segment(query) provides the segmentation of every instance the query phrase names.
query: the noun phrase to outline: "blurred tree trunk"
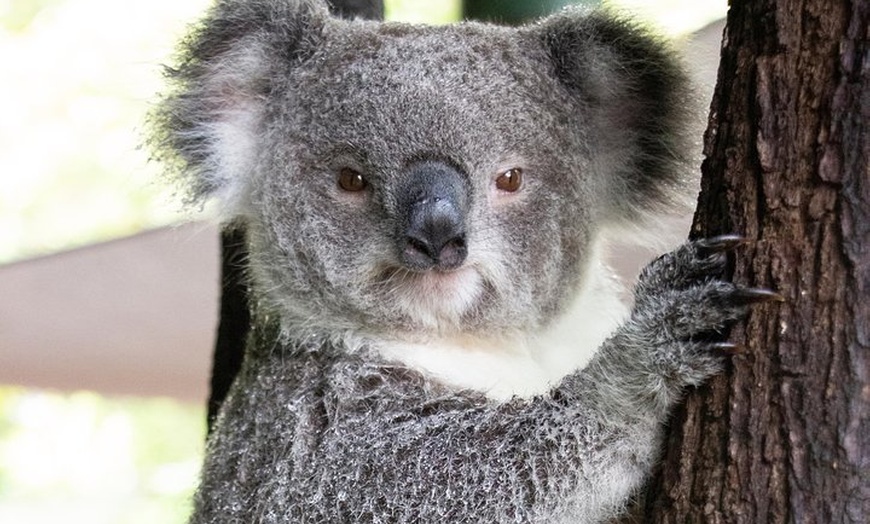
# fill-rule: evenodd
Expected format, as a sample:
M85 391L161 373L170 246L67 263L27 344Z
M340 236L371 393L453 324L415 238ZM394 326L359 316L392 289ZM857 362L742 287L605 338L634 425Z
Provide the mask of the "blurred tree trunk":
M732 0L722 50L722 58L705 143L702 189L692 231L694 238L737 231L751 241L735 255L734 280L742 284L777 289L788 303L756 307L748 321L734 328L730 338L745 348L726 373L691 394L673 418L660 471L653 477L641 515L642 522L865 523L870 516L870 167L870 56L867 49L870 0Z
M245 270L247 257L245 229L240 225L226 225L221 232L221 298L219 314L219 322L212 363L212 370L210 382L210 392L207 407L207 428L210 433L221 405L226 396L235 377L241 367L248 333L250 329L251 316L248 298L248 287Z

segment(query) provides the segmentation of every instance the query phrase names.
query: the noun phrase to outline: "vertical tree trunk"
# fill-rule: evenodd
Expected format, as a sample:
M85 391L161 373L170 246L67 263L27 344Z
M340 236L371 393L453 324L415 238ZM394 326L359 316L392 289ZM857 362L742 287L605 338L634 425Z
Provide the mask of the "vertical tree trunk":
M718 81L705 142L702 189L692 234L696 237L736 231L752 242L736 254L734 280L748 285L774 288L787 298L787 303L757 307L747 322L734 328L731 337L745 348L726 374L691 394L673 419L661 470L651 483L646 502L645 522L742 522L866 523L870 517L870 167L870 56L867 49L870 0L733 0L729 12Z
M248 287L245 269L247 260L246 237L244 227L239 224L225 226L221 232L221 299L219 313L220 317L213 356L209 398L207 406L207 427L210 434L221 405L242 365L245 345L250 328L251 317L248 299Z

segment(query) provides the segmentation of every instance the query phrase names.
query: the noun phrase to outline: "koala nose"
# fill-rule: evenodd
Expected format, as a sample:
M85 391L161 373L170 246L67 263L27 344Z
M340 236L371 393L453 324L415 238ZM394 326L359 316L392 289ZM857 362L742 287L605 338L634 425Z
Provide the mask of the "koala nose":
M465 261L467 255L465 219L468 198L465 180L457 170L443 163L428 161L411 166L405 186L399 191L400 213L405 216L398 236L400 257L403 264L415 270L441 269L445 270L457 268Z
M402 251L403 262L415 269L428 269L434 267L442 269L452 269L461 265L465 260L467 253L464 228L462 217L454 205L448 201L436 197L429 201L424 201L415 206L409 217L409 226L405 232L404 247Z

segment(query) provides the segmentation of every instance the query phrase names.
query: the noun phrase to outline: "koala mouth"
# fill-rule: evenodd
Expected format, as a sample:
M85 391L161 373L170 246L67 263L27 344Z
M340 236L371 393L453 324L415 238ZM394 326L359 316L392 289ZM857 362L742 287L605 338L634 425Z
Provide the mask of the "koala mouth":
M455 269L440 269L436 268L420 271L403 267L393 267L383 270L378 279L389 292L395 291L426 292L437 294L461 294L463 288L476 287L480 279L476 270L472 266L465 265Z
M467 264L458 268L449 270L433 269L426 271L416 271L403 267L395 267L384 270L379 279L379 285L385 298L405 316L428 327L434 328L458 324L465 313L474 307L480 297L485 286L480 273L472 266Z

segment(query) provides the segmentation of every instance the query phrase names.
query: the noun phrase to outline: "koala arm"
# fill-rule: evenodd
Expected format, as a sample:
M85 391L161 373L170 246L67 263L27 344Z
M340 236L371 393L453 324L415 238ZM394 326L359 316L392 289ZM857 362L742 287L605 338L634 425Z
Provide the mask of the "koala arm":
M642 274L631 319L607 341L587 367L565 378L550 394L530 399L496 403L476 394L449 390L412 371L362 354L348 355L328 346L281 353L268 340L251 355L212 439L193 522L239 521L276 522L501 522L598 522L617 514L628 495L639 486L653 463L661 422L686 385L698 383L720 369L726 344L695 340L745 315L748 303L775 297L766 291L742 289L713 277L725 267L722 250L734 246L734 240L690 243L652 263Z

